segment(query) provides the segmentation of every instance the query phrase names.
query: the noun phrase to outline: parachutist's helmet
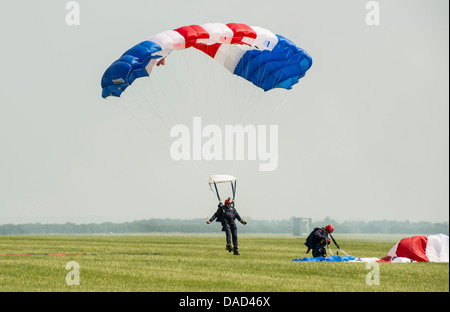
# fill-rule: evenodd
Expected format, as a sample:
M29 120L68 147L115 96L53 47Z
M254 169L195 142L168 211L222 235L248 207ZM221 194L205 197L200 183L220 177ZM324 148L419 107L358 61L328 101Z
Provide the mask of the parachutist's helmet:
M225 200L225 205L230 204L232 203L232 199L230 197Z
M332 233L334 232L334 228L333 225L330 224L328 225L324 228L328 233Z

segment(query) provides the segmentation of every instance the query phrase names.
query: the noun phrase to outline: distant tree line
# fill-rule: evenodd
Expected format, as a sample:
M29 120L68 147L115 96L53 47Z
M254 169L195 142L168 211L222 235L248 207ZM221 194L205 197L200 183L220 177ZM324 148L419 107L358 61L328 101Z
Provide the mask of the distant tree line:
M436 223L426 222L394 221L385 220L364 222L365 221L350 221L338 222L328 217L320 222L313 222L313 225L318 226L323 226L327 224L333 224L339 233L369 233L392 234L415 234L419 233L426 234L449 234L449 222Z
M117 223L108 222L97 224L98 223L78 224L71 223L57 224L43 224L39 223L17 224L8 224L0 225L0 235L56 234L105 234L112 233L117 234L152 233L160 232L163 233L178 232L185 233L216 233L221 231L221 227L220 223L214 223L208 226L204 219L193 219L189 220L173 219L149 219L131 222ZM370 233L393 234L437 234L441 233L445 234L449 233L449 222L437 223L425 222L391 221L386 220L378 221L350 221L338 222L328 217L321 221L313 222L312 227L321 227L327 224L333 224L337 233ZM267 221L263 220L254 220L249 217L247 226L239 226L239 233L276 233L285 234L292 233L293 227L293 219Z

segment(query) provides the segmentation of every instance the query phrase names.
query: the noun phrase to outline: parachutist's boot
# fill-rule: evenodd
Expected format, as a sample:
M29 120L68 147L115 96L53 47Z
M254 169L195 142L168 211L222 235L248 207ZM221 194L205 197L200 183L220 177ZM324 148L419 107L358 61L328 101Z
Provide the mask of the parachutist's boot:
M226 244L226 251L227 249L230 253L232 250L232 248L230 244Z
M240 255L239 250L238 252L238 247L234 247L233 250L234 255Z

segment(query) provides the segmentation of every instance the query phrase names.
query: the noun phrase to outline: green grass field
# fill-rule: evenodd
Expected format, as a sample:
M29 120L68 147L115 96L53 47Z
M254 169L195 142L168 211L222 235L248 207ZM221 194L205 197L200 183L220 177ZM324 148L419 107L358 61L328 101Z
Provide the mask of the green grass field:
M280 235L274 236L240 235L239 239L241 256L226 252L224 235L156 235L40 236L0 236L0 292L74 292L221 292L225 291L240 292L320 292L326 291L363 292L449 292L449 263L379 263L379 285L366 285L366 276L373 268L366 268L366 263L315 263L293 262L292 259L305 257L304 239ZM343 249L352 255L359 257L384 257L396 241L398 237L368 235L364 237L334 235ZM79 263L79 285L66 285L66 275L72 271L65 267L70 260Z

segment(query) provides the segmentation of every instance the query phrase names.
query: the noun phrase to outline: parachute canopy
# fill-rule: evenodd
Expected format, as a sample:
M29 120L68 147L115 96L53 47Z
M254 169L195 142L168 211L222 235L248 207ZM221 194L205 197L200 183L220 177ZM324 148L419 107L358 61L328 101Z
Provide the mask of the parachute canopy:
M404 238L394 245L389 252L387 257L383 258L384 261L389 261L392 259L399 257L404 258L408 258L414 261L421 262L449 262L449 235L439 234L438 235L422 236L416 236Z
M341 257L337 256L323 257L317 257L315 258L309 257L293 259L292 261L301 262L396 262L400 263L423 262L449 262L449 236L444 234L436 234L438 235L422 236L415 236L402 239L392 247L387 256L381 259L375 257L369 258Z
M233 176L229 175L211 175L209 179L209 184L219 183L232 182L233 182L237 179Z
M339 256L331 256L327 257L313 257L297 258L292 260L292 261L297 262L347 262L356 260L357 258L350 256L343 257Z
M218 183L224 183L229 182L231 186L233 196L232 201L233 199L233 205L234 207L234 202L236 191L236 179L234 176L228 175L211 175L209 179L209 184L211 189L212 189L212 185L214 185L216 193L216 195L219 201L221 201L220 195L217 186Z
M209 23L205 24L185 26L163 32L155 35L129 49L105 71L101 81L103 99L111 96L120 97L123 91L138 78L149 76L158 59L165 58L174 50L180 50L192 47L201 51L221 64L232 73L251 82L256 86L266 91L276 88L291 89L305 74L312 64L312 58L306 51L297 46L291 41L264 28L236 23L223 24L219 23Z

